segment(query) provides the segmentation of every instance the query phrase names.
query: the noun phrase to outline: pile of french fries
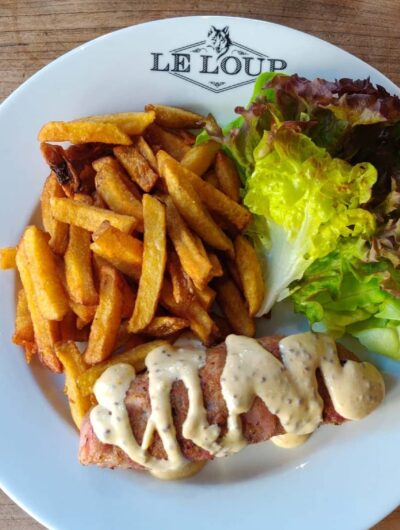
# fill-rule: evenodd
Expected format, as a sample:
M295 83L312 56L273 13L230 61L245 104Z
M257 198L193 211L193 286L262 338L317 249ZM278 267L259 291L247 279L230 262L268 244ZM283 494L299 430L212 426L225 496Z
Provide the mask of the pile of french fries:
M253 246L243 233L251 220L250 214L240 203L240 180L234 164L223 152L220 144L212 140L196 145L194 132L204 125L205 117L182 109L160 105L147 105L144 112L96 116L68 122L49 122L39 132L42 153L51 170L42 190L41 205L43 227L27 226L17 247L0 249L0 269L18 268L22 286L18 293L13 342L24 347L27 363L36 355L51 372L65 372L65 387L74 421L78 427L94 400L92 392L95 381L107 367L118 362L126 362L143 371L146 354L163 341L174 341L184 330L191 330L207 347L222 339L230 332L251 336L255 333L254 317L263 299L264 289L261 269ZM50 142L69 142L71 147L65 148Z

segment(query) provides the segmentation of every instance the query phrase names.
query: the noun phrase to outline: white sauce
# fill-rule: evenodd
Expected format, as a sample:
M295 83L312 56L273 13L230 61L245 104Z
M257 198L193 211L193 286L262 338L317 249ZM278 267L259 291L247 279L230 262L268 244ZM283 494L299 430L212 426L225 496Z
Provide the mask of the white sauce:
M170 394L173 383L180 380L188 390L189 408L182 429L183 436L217 457L239 452L247 443L242 433L241 414L250 410L256 396L262 399L269 410L279 418L287 434L274 437L272 441L282 447L294 447L303 443L322 421L323 401L318 392L316 369L320 369L335 409L344 418L354 420L361 419L375 409L383 399L385 391L383 378L371 364L348 361L342 366L337 355L335 343L331 338L322 334L305 333L287 337L280 341L281 362L254 339L231 335L226 338L227 357L221 377L221 390L228 410L227 433L221 441L217 443L220 433L218 425L209 425L202 395L199 373L206 360L204 348L185 337L174 346L167 345L156 348L145 358L148 371L151 412L141 446L137 442L132 431L124 399L136 373L130 365L118 364L107 369L95 384L94 392L99 404L92 411L90 417L94 432L100 441L118 446L133 460L142 465L159 478L180 478L196 473L203 464L189 462L183 456L177 439L171 411ZM153 458L148 452L155 432L159 434L167 456L166 460Z

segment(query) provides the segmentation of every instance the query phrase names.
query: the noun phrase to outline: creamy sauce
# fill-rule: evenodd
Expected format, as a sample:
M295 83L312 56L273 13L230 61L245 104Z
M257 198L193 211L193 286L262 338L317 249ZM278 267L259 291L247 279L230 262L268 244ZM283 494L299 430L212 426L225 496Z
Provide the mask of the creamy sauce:
M286 433L271 439L280 447L294 447L302 444L321 423L324 403L318 392L316 369L320 370L336 411L346 419L357 420L372 412L383 399L385 391L383 378L371 364L347 361L342 365L338 357L334 340L323 334L304 333L283 338L279 344L282 361L277 359L254 339L231 335L226 338L227 357L221 377L221 390L228 412L227 433L219 442L220 432L218 425L209 425L203 401L199 372L207 360L204 348L187 337L182 338L173 346L167 344L153 350L145 360L148 371L151 411L141 445L136 440L133 434L124 400L127 392L135 377L135 370L128 364L118 364L107 369L95 384L94 392L99 404L92 411L90 417L94 432L100 441L118 446L133 460L142 465L158 478L169 479L186 477L198 471L203 464L190 462L184 458L177 440L171 409L170 394L174 382L182 381L188 392L189 406L187 416L182 427L183 436L217 457L236 453L248 443L242 434L241 415L249 411L256 396L262 399L269 411L278 417ZM152 457L148 453L155 431L160 435L167 456L166 460Z

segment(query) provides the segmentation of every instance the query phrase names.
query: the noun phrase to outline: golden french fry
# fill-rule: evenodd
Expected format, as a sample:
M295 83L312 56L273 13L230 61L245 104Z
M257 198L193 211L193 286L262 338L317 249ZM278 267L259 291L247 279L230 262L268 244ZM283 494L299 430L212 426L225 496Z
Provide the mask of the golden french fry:
M215 277L219 277L223 276L223 269L220 261L216 254L215 254L211 252L207 252L208 258L212 265L212 276Z
M151 191L158 179L158 173L154 171L144 156L133 146L126 147L124 146L119 146L114 148L113 153L129 175L131 179L135 182L146 192Z
M177 160L181 160L186 153L190 150L190 146L179 136L168 131L157 125L152 124L146 132L146 138L154 149L161 149L165 151L170 155Z
M216 280L215 285L217 293L217 301L234 332L238 334L252 337L255 333L255 324L253 319L249 316L247 307L238 288L233 281L226 277Z
M93 321L96 311L98 305L89 306L81 304L76 303L70 300L70 307L77 317L77 321L76 323L77 329L82 329Z
M77 381L78 377L87 371L87 366L73 340L56 344L55 348L56 354L64 368L65 382L64 391L68 398L72 418L79 431L82 421L88 411L91 407L91 401L89 396L83 395L78 386Z
M163 168L168 163L169 171L180 174L181 179L191 184L202 201L209 209L228 221L240 230L244 230L251 220L251 215L248 210L234 201L194 173L185 168L165 152L162 151L157 154L157 158L160 170L160 174L163 174Z
M200 290L195 287L194 286L194 291L197 298L203 307L208 311L212 306L214 302L216 296L216 292L211 288L209 286L205 286L204 288Z
M14 333L12 339L14 343L25 348L26 358L28 364L31 360L32 356L36 353L36 349L33 325L28 306L26 295L24 289L22 288L18 290Z
M173 129L187 128L192 129L198 128L202 126L205 120L204 116L185 110L181 108L157 104L148 104L144 107L146 111L155 111L155 123L161 126Z
M22 239L31 274L34 279L34 285L37 302L43 317L49 320L61 320L69 310L68 300L60 277L58 271L55 258L48 244L48 239L44 232L31 224L25 231Z
M140 136L137 140L135 146L139 152L147 161L152 169L157 173L158 173L158 167L156 158L152 149L142 136Z
M29 312L31 316L35 340L41 362L52 371L58 373L62 372L62 367L54 351L54 344L59 340L59 323L44 318L39 308L35 290L35 284L36 280L32 275L32 271L26 255L24 240L19 245L16 258L16 262L17 266L25 293Z
M98 303L98 295L94 283L90 244L91 246L91 233L81 227L70 225L70 230L68 246L64 256L65 273L65 277L68 293L71 300L76 303L86 305L94 305Z
M126 112L111 114L89 116L78 121L86 121L113 124L126 134L132 136L137 135L141 135L150 124L154 122L155 118L155 114L151 109L147 112ZM112 142L116 144L121 142Z
M248 239L241 235L236 237L234 244L235 248L235 260L241 281L243 292L249 307L249 312L251 316L255 315L261 306L265 292L265 288L261 266L254 248Z
M16 268L16 264L15 260L17 251L16 247L2 247L4 248L0 248L0 270L11 269L12 269Z
M99 142L109 144L129 145L133 143L131 139L118 125L112 123L108 123L92 120L87 120L83 119L69 122L55 121L46 123L41 129L38 136L38 140L42 142L70 142L73 144L80 144L92 142Z
M138 332L142 330L150 323L154 316L163 282L166 259L166 215L164 205L154 197L146 194L143 197L144 233L143 256L142 268L134 311L129 322L129 332Z
M168 234L173 244L180 261L183 269L192 280L196 287L200 289L204 288L212 276L212 265L201 241L188 227L170 198L166 198L167 220L167 226Z
M240 186L241 188L240 178L234 163L228 156L221 152L219 152L216 157L215 167L215 171L220 188L222 192L236 202L239 202L240 198Z
M94 206L98 208L107 209L108 205L107 204L103 199L100 194L96 191L93 194L93 206Z
M97 255L106 260L123 273L138 281L141 273L143 254L143 243L139 240L131 236L120 231L105 222L93 235L94 242L91 245L91 250Z
M186 171L183 167L171 157L164 152L160 151L157 155L157 159L161 164L161 173L166 183L170 195L176 207L192 229L208 244L220 250L226 251L233 256L233 245L231 241L215 222L200 200L199 196L192 185L184 176L181 170Z
M80 375L77 379L78 386L83 395L90 395L93 391L93 386L97 380L106 369L115 364L124 363L132 365L137 372L143 371L145 368L145 359L152 350L167 343L161 340L158 340L139 345L130 350L113 356L107 360L90 368Z
M50 199L54 197L63 198L65 194L63 189L57 180L56 175L52 172L46 180L41 195L41 207L42 221L44 229L50 236L49 244L54 253L61 255L64 254L68 241L68 237L69 233L67 224L61 222L55 219L52 213L50 203Z
M216 155L220 149L220 144L212 140L210 140L199 145L194 145L184 156L181 160L181 163L184 167L200 176L206 172L214 161Z
M160 316L158 317L154 317L150 324L143 330L143 333L150 336L158 338L166 337L180 331L190 326L188 320L179 317L169 316Z
M99 303L91 328L88 344L84 356L85 362L90 365L100 363L110 356L114 347L121 320L123 302L122 289L122 283L120 273L110 266L102 266L100 272L100 280Z
M93 165L97 172L95 179L96 190L103 199L110 209L117 213L132 216L142 224L143 218L143 213L141 201L134 195L126 184L125 175L119 163L114 159L107 156L107 163L103 158L100 166L98 161L94 162Z
M171 281L174 299L179 304L190 304L194 297L194 287L192 282L188 275L184 271L179 261L178 257L174 252L170 252L167 261L167 266Z
M124 351L135 347L146 342L146 338L143 336L129 333L128 328L129 321L127 320L122 321L118 331L115 347L115 352L120 352L122 347Z
M137 219L131 216L124 215L90 205L84 204L75 200L64 198L52 198L50 201L52 213L57 220L83 228L93 233L104 221L108 221L111 225L125 233L129 233L134 230L138 223Z

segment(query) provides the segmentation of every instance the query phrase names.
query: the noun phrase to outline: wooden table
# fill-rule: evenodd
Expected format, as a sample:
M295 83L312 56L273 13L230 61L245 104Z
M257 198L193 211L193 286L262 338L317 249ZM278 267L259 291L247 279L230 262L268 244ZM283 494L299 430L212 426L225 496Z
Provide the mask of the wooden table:
M65 52L100 35L122 27L149 20L176 16L208 14L231 15L263 19L279 23L313 34L339 46L360 57L380 70L396 83L400 85L400 65L398 57L400 46L399 20L400 16L400 0L252 0L221 0L217 3L213 0L158 0L146 2L135 0L0 0L0 101L6 97L19 85L35 72ZM38 529L43 527L34 521L0 491L0 530L17 530ZM400 530L400 508L378 525L375 530Z

